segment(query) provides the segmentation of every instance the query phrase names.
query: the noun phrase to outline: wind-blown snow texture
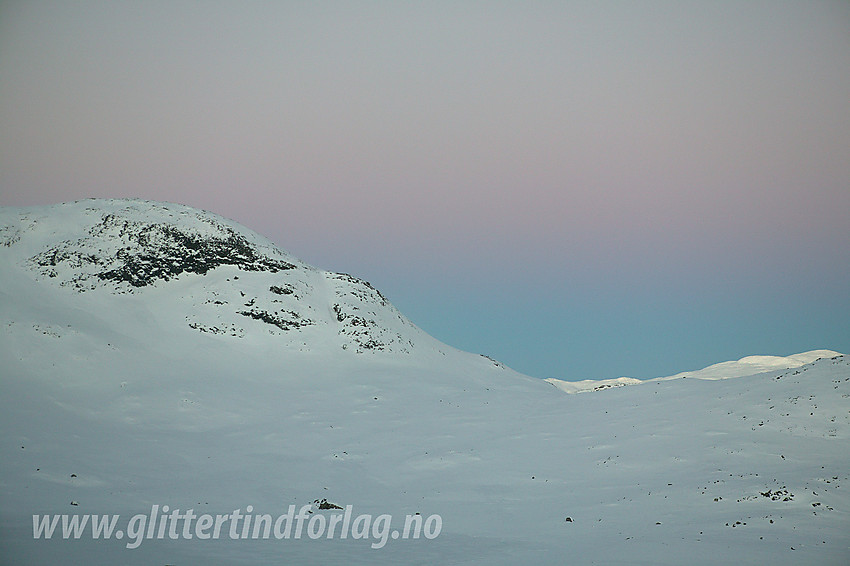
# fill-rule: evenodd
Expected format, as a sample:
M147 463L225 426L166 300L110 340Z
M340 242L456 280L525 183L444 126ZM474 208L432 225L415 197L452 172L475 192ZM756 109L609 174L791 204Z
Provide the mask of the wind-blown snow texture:
M365 281L308 266L260 236L219 216L177 205L131 200L91 200L49 207L0 209L0 525L0 562L11 564L79 563L178 564L346 563L351 564L588 564L847 564L850 550L850 361L836 352L820 351L786 358L752 357L662 379L570 383L525 377L485 357L456 351L420 331ZM145 540L137 550L125 549L126 540L32 540L32 515L50 513L147 514L152 504L219 515L252 505L256 513L283 514L287 507L324 499L361 513L392 514L395 522L409 513L440 514L444 527L436 540L391 540L375 551L368 540Z

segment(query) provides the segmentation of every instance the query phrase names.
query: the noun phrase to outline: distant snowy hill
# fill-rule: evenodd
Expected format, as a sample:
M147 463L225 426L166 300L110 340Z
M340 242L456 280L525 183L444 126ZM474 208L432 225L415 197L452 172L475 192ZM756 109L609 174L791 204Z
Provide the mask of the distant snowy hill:
M0 538L0 564L483 564L850 564L850 360L833 351L817 351L786 358L755 356L665 378L567 383L529 378L485 357L455 350L420 331L366 281L308 266L264 238L220 216L178 205L135 200L91 200L45 207L0 209ZM89 530L77 540L35 538L33 516L116 515L120 536L94 538ZM250 537L262 515L283 516L290 505L307 509L301 538ZM159 522L166 506L174 513L204 514L225 522L217 541ZM374 522L346 537L309 536L309 528L329 525L348 508ZM406 518L442 518L438 537L408 540L398 534ZM233 523L236 511L254 515L255 524ZM133 531L129 518L150 519L149 528ZM379 529L382 515L392 516L392 530Z
M833 358L842 354L831 350L816 350L786 357L776 356L749 356L736 361L732 361L715 364L701 370L682 372L672 376L645 380L626 377L603 380L585 380L572 382L551 378L545 380L564 392L571 393L578 393L592 391L598 391L610 388L686 378L709 380L727 379L755 375L762 373L779 370L797 368L824 358Z

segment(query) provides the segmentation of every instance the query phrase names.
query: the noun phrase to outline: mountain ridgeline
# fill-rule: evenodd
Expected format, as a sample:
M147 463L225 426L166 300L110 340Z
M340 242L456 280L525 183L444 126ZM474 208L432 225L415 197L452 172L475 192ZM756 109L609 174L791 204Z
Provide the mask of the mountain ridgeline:
M90 200L51 206L3 210L0 214L0 248L13 264L40 282L65 288L65 292L149 295L172 303L171 312L182 312L187 328L228 338L242 338L258 334L278 337L280 344L298 344L303 349L318 341L356 353L374 352L408 354L417 349L449 350L417 328L367 282L350 275L319 270L296 259L256 233L215 214L180 205L137 200Z

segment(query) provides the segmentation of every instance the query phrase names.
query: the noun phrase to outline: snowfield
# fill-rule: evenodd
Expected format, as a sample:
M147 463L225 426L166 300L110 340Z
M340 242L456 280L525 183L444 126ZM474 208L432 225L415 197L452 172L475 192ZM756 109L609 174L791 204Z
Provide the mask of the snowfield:
M5 564L401 564L850 564L850 359L827 349L787 357L753 356L663 378L569 382L528 378L486 357L455 350L420 331L365 280L309 267L254 232L216 215L178 205L137 200L91 200L46 207L0 208L0 563ZM441 517L439 536L407 540L387 535L379 549L377 527L363 537L278 538L229 537L226 525L219 540L155 535L130 548L129 518L165 507L214 516L240 512L280 516L293 504L327 523L349 505L355 515L392 515L392 529L400 530L406 516ZM33 514L117 514L124 538L34 539Z

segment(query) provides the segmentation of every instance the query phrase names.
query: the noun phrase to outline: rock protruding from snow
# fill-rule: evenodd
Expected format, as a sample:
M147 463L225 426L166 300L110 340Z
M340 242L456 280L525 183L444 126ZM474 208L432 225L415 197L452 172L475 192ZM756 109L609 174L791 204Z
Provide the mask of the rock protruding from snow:
M233 265L244 271L265 271L273 273L294 268L293 264L280 258L281 254L262 250L235 229L219 221L211 215L197 211L178 210L177 214L184 222L175 222L174 217L156 220L140 217L146 210L138 205L129 205L123 209L102 212L99 219L85 228L84 233L79 238L60 241L29 259L30 265L43 276L59 279L60 284L72 286L80 291L92 290L104 282L118 290L149 286L161 281L168 281L184 273L203 275L222 265Z

